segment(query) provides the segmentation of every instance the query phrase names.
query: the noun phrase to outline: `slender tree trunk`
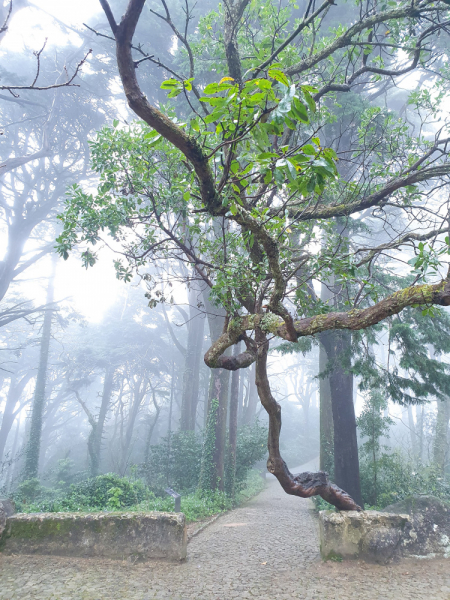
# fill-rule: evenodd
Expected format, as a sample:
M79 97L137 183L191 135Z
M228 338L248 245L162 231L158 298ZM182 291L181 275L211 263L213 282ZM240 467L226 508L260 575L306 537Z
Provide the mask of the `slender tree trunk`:
M230 397L229 431L229 457L228 461L227 490L232 499L235 497L235 483L236 461L237 434L238 420L239 385L240 375L240 371L238 370L232 372L231 382ZM240 342L234 346L234 355L237 356L240 352Z
M245 409L243 423L248 426L252 425L255 419L258 402L258 393L255 381L255 368L250 367L249 371L248 384L249 388L248 393L248 403Z
M437 400L437 413L436 428L433 452L434 463L439 470L441 474L444 474L449 455L448 435L450 415L450 399L447 399L443 401Z
M147 435L145 450L145 462L148 462L150 451L152 437L160 415L161 410L161 406L157 404L156 397L156 391L152 386L151 390L152 394L152 399L153 405L155 409L155 414L150 424Z
M105 422L111 399L113 388L115 368L108 366L105 372L102 395L102 399L99 414L97 419L95 422L91 422L91 431L88 442L88 446L90 461L90 473L92 477L96 477L99 473L101 460L101 447Z
M195 431L197 409L199 398L199 386L200 364L203 345L204 327L205 320L199 316L199 313L195 306L197 302L197 296L192 289L189 294L190 310L190 317L187 346L185 358L185 366L183 376L183 384L180 427L181 431Z
M212 373L212 378L210 390L210 397L208 414L213 408L213 399L217 402L215 425L214 449L212 454L213 464L213 474L211 482L212 489L224 490L224 476L227 415L229 390L230 372L224 369L215 369Z
M226 439L226 435L228 400L229 391L230 371L223 369L212 369L209 390L208 413L208 424L214 423L214 439L207 443L213 443L211 450L212 470L210 475L204 481L208 480L212 489L224 490L224 470ZM219 309L213 305L209 299L209 291L205 291L203 295L204 302L208 313L208 320L211 340L215 340L221 335L224 323L225 313L223 309ZM209 431L209 436L213 433Z
M330 380L328 375L319 379L320 415L320 469L326 472L330 473L334 471L334 428L331 395ZM328 358L322 342L319 349L319 372L322 373L326 370L328 363ZM322 337L329 334L324 332L320 337L322 341Z
M168 443L167 456L166 471L166 475L167 485L170 486L171 473L170 472L171 445L172 423L172 416L173 404L175 381L175 362L173 359L172 362L171 383L170 400L169 406L168 427L167 437ZM146 452L146 457L145 462L148 463L149 461L149 446Z
M45 402L45 394L49 351L53 313L53 309L49 308L45 312L41 339L39 363L32 409L29 436L26 452L24 469L23 474L23 480L37 478L39 465L42 427ZM53 259L52 273L49 280L47 292L47 298L46 303L48 307L53 303L54 297L54 278L55 274L56 260Z
M137 417L143 400L147 391L147 383L145 380L144 376L140 376L137 382L134 383L133 390L133 399L128 416L128 420L124 438L120 471L123 477L125 473L128 463L132 436Z
M422 405L420 406L416 406L416 428L418 443L418 458L421 463L423 459L424 447L424 406Z
M412 411L411 406L407 407L408 422L411 444L412 452L415 459L418 457L417 438L416 432L416 428Z
M13 425L16 415L16 406L20 399L25 387L32 377L32 373L30 372L21 377L18 382L14 374L11 378L2 418L0 429L0 462L2 460L8 436Z
M325 346L329 360L333 362L333 368L330 374L330 383L334 430L334 479L337 485L343 489L362 507L362 500L360 484L358 451L355 413L353 401L353 376L350 370L350 359L351 335L347 332L334 332L321 339Z
M334 428L332 407L330 381L328 374L325 378L320 378L319 386L320 408L320 469L330 473L334 471ZM329 332L322 332L319 337L321 341L319 349L319 372L322 373L328 368L328 358L325 344L330 345ZM333 289L334 277L328 286L322 283L321 288L321 300L326 303L334 302L334 293Z
M13 444L11 451L11 458L6 477L5 484L5 488L8 495L11 488L11 483L14 470L15 466L15 458L18 446L19 441L20 425L20 416L19 418L16 427Z

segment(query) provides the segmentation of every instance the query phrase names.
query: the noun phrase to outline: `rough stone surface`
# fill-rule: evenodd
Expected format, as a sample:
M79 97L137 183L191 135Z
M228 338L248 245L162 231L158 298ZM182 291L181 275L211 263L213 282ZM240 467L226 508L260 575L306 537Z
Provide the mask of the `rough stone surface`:
M1 537L6 525L6 519L10 516L14 514L15 510L15 505L13 501L8 499L0 499L0 537Z
M100 557L115 559L131 559L136 562L152 559L183 560L186 556L186 526L184 514L155 512L131 513L51 513L17 514L6 519L6 526L0 541L0 550L7 554L40 554L61 556Z
M186 562L174 563L156 561L140 564L102 559L63 558L50 556L0 556L0 600L229 600L249 598L264 600L450 600L450 572L448 559L423 560L407 559L387 565L370 564L358 561L320 561L316 515L311 511L312 501L286 495L276 481L269 481L266 489L249 503L224 515L190 540Z
M450 558L450 504L444 502L437 498L430 496L410 496L402 501L387 507L385 511L391 513L404 513L409 515L412 527L408 534L402 541L402 553L406 556L418 556L422 557L439 556Z
M6 517L9 517L13 515L16 511L15 503L13 500L9 499L4 499L0 498L0 510L4 511L6 515Z
M410 528L410 520L408 514L389 514L377 511L365 511L359 512L353 511L343 512L321 511L319 519L320 529L320 551L324 560L335 559L359 559L384 564L401 555L401 542L408 533Z

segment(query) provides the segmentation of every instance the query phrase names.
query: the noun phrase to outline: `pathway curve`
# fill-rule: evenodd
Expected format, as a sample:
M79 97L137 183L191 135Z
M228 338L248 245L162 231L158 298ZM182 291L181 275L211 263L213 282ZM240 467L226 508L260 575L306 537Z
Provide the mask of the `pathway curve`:
M449 560L415 561L409 560L388 566L366 565L358 562L322 563L318 554L317 521L311 510L311 501L285 495L277 482L271 480L264 491L244 506L222 516L190 541L187 561L178 565L158 562L134 565L125 562L33 556L0 556L0 600L151 600L156 599L179 600L227 600L249 598L264 600L450 600L450 564Z

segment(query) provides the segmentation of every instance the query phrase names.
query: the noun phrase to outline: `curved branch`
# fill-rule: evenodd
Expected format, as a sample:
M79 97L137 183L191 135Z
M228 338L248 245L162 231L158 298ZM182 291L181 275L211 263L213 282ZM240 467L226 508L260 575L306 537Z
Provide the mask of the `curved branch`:
M298 336L304 337L318 334L324 331L341 329L354 330L360 330L365 329L378 323L390 316L397 314L407 307L417 305L431 305L450 306L450 278L433 285L412 286L398 291L370 307L363 309L355 309L348 312L332 312L302 319L294 323L295 330ZM228 363L222 356L225 350L242 339L246 331L257 330L272 334L288 341L292 341L285 322L278 322L274 314L267 314L247 315L240 318L231 320L226 331L214 342L205 355L205 363L212 368L229 368ZM233 363L234 369L241 368L237 363Z
M407 186L426 181L430 179L446 176L450 174L450 163L422 169L408 175L397 177L389 181L383 188L373 193L362 199L347 204L331 205L326 206L318 204L307 208L298 207L297 209L292 206L289 208L291 218L295 218L301 221L306 221L314 219L324 219L342 216L348 216L362 210L376 206L382 206L385 200L387 202L391 194L398 190Z
M256 384L260 400L269 417L268 449L269 453L267 464L268 471L276 477L286 493L304 498L308 498L315 495L319 495L327 501L341 510L361 510L360 506L343 490L328 480L327 473L320 471L316 473L306 472L295 476L290 472L280 453L279 442L281 427L281 408L272 395L267 374L267 357L269 344L265 335L261 330L257 328L256 337L259 346L257 354L256 367Z
M197 141L190 136L155 107L151 105L141 90L137 79L135 66L132 54L132 39L144 5L146 0L129 0L126 12L116 30L114 30L114 22L108 16L109 5L106 0L102 0L101 3L110 23L116 42L116 50L118 69L129 106L134 112L168 141L181 151L194 168L199 181L202 200L205 206L212 215L218 215L226 213L226 208L222 206L221 201L215 187L214 177L209 163Z
M323 49L286 70L286 75L291 76L302 73L327 58L339 49L353 44L352 39L355 35L380 23L395 19L401 19L407 17L420 17L423 13L436 12L442 9L438 7L428 7L418 8L413 4L405 8L401 8L388 11L384 11L362 20L353 25L344 33Z

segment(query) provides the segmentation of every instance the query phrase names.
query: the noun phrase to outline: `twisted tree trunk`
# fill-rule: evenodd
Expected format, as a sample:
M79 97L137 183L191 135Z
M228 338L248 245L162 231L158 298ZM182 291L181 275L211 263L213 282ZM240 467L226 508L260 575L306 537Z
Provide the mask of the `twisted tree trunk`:
M295 475L290 472L280 453L279 444L281 425L281 407L276 401L271 392L267 371L267 358L269 343L266 336L261 329L257 327L255 337L258 347L256 362L256 383L260 400L269 416L269 425L268 446L269 456L267 464L268 471L276 477L286 493L304 498L318 495L341 510L361 510L360 506L343 490L329 481L326 473L322 471L315 473L307 472Z

